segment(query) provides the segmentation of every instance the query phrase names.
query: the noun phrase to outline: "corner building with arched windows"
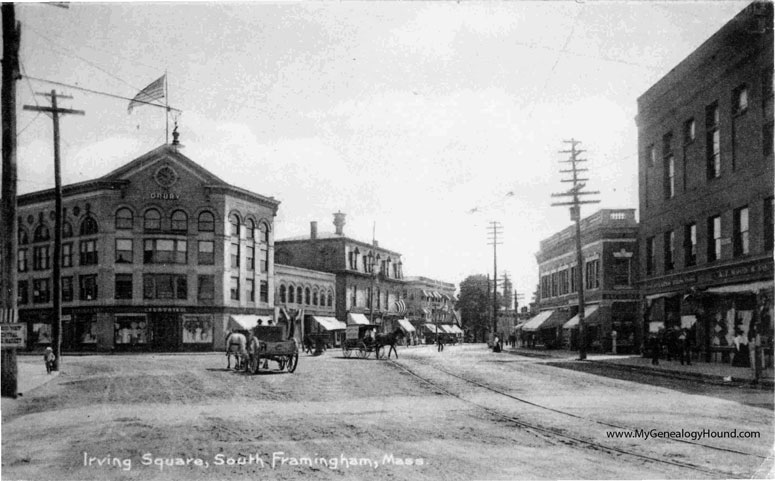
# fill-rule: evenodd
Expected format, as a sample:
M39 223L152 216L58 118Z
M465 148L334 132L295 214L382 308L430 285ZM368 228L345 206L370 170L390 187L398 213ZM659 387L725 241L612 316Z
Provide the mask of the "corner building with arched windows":
M61 290L62 300L62 346L64 351L184 351L221 349L230 316L274 316L274 282L273 223L280 201L229 185L179 152L175 145L164 145L101 177L63 187L63 229ZM27 349L38 350L52 343L53 289L54 190L50 189L22 195L18 199L19 225L18 281L19 319L27 325Z

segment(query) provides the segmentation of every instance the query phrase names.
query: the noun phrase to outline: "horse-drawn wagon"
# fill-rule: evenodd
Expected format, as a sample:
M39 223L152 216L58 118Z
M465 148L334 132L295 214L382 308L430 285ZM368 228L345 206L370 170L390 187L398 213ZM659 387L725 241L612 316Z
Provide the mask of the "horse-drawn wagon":
M373 351L377 359L385 357L384 347L389 347L387 355L389 359L391 351L395 352L397 358L397 352L395 346L398 338L403 338L404 335L400 328L391 333L381 334L374 334L378 326L371 324L353 324L347 326L345 333L345 338L342 344L343 353L346 358L350 358L355 350L360 358L368 358Z
M257 326L253 329L252 336L248 344L249 363L247 368L253 373L258 373L262 366L263 360L263 369L268 369L268 361L272 361L277 362L280 370L286 370L293 374L298 364L299 351L296 339L287 339L284 326L279 325L277 326Z

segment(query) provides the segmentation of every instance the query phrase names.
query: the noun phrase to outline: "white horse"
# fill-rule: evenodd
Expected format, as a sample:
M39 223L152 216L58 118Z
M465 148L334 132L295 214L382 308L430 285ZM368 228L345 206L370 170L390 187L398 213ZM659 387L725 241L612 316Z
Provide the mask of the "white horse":
M229 369L231 356L235 356L235 369L238 370L246 366L248 357L247 346L247 340L245 335L241 333L231 331L227 334L225 343L226 345L227 369Z

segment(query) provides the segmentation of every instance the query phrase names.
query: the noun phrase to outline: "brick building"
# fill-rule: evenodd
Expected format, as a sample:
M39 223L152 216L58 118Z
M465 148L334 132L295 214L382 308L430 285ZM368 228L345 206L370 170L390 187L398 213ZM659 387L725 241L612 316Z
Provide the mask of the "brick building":
M611 334L614 329L617 333L617 345L622 348L636 349L639 344L638 304L637 225L633 209L602 209L581 221L586 339L587 349L605 351L611 350ZM537 343L552 347L578 348L578 316L577 259L575 236L575 226L571 226L540 242L540 251L536 255L539 266L539 313L521 327L522 332L529 336L536 336Z
M773 3L763 2L751 4L638 98L638 131L640 202L640 284L644 300L644 329L655 332L672 326L690 328L694 341L707 359L727 359L737 331L741 331L745 343L753 325L760 319L761 333L771 352L772 337L771 310L773 267Z
M63 322L62 342L64 350L221 350L230 315L274 317L273 278L273 223L280 201L229 185L179 152L176 145L164 145L97 179L63 186L62 304ZM20 322L27 324L29 349L38 349L50 344L53 317L52 280L54 193L53 188L18 196L19 223L18 288Z
M335 316L338 321L349 324L355 322L370 322L373 318L374 324L382 324L384 320L398 316L398 301L403 298L405 286L402 268L401 254L379 246L377 242L364 242L344 235L345 214L337 212L334 216L335 232L318 233L317 222L311 222L310 235L279 240L275 244L275 260L279 264L335 274L336 282L334 296ZM372 306L372 288L374 293Z
M275 264L275 297L274 302L283 315L287 317L303 319L301 337L305 335L324 335L332 345L339 346L346 325L336 320L336 308L335 304L336 294L336 278L334 274L279 264Z
M454 309L456 300L455 295L456 288L454 284L422 277L406 277L405 293L406 316L415 329L418 339L434 340L437 332L462 337L463 332L460 328L459 314Z

